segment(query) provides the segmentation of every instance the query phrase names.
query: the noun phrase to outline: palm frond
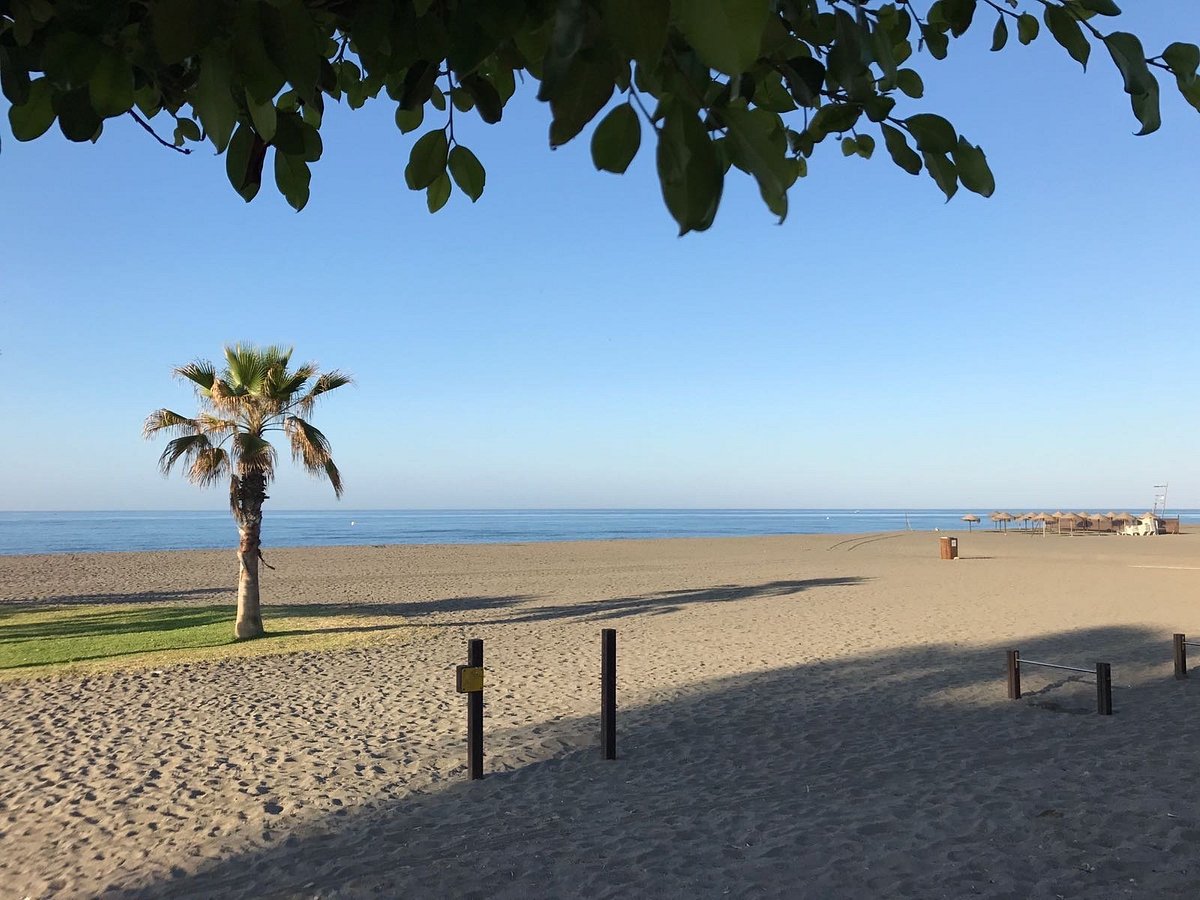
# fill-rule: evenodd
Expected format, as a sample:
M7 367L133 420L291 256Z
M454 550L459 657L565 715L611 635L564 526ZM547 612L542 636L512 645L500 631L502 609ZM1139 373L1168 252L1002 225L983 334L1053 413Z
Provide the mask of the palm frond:
M332 370L319 375L308 393L297 402L296 407L303 415L310 415L315 405L317 398L324 394L343 386L353 384L353 378L347 373L336 370Z
M236 392L255 393L260 387L269 367L269 360L256 348L251 345L236 344L224 347L227 380Z
M284 422L284 429L290 440L293 460L311 471L321 470L331 456L331 447L328 440L319 429L298 416L288 416Z
M277 345L259 347L249 344L239 344L224 347L229 379L235 387L244 388L246 392L253 394L265 393L266 382L273 372L286 371L293 350Z
M335 492L335 497L340 498L344 492L344 488L340 473L333 460L329 459L324 466L325 475L331 484Z
M213 484L223 475L229 471L229 456L223 448L211 446L198 452L193 459L188 475L189 480L203 487Z
M313 363L305 363L292 372L288 372L285 368L273 371L273 377L269 382L269 394L283 406L289 405L297 393L303 390L307 382L320 372L318 366Z
M269 479L273 477L276 459L276 452L273 446L259 435L240 430L233 438L233 449L235 461L239 471L254 471L263 473Z
M209 435L224 436L235 433L240 427L239 423L232 419L223 418L203 412L197 415L195 421L197 429Z
M188 418L169 409L161 408L151 413L147 418L143 426L143 437L149 438L160 432L174 433L182 435L196 432L199 428L197 420Z
M211 361L199 359L178 367L172 371L175 376L193 382L204 395L211 390L216 376L216 370L214 365Z
M191 462L197 454L213 448L207 436L200 434L192 434L176 438L168 442L159 460L159 467L164 475L168 475L176 462L181 458Z
M323 433L310 423L296 416L289 416L284 423L285 430L291 442L293 459L313 475L323 476L329 480L338 498L342 495L343 489L340 473L331 457L331 445Z
M249 396L244 388L223 378L216 378L208 394L208 398L213 408L236 416L246 407L245 399Z

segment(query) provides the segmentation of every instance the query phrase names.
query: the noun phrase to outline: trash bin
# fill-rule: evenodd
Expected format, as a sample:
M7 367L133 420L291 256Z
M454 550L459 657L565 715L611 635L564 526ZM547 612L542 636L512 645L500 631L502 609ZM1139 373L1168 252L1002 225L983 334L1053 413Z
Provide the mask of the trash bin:
M954 537L942 537L939 539L940 547L940 559L958 559L958 539Z

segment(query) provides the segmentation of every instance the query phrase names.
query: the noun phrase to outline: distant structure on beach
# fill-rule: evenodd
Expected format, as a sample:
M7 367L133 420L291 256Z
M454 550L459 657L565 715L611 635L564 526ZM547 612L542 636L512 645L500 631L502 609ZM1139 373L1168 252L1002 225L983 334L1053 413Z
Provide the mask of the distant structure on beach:
M1180 530L1180 516L1165 517L1165 494L1156 498L1155 508L1139 515L1122 512L1091 513L1087 512L1028 512L1016 516L1004 511L994 511L988 517L996 531L1009 532L1009 522L1020 522L1020 531L1026 532L1040 530L1042 534L1109 534L1140 536L1166 534L1178 534ZM979 517L969 514L962 517L969 530Z

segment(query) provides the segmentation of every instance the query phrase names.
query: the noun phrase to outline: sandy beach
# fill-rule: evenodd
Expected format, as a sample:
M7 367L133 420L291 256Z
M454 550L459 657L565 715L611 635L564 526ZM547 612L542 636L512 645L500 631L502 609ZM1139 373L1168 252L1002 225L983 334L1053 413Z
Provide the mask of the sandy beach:
M273 601L404 617L403 637L343 650L0 683L0 894L4 897L702 897L1093 898L1200 896L1200 743L1193 720L1200 682L1172 679L1170 634L1199 630L1200 535L1061 537L959 533L961 559L941 561L935 534L275 550L262 584L267 628ZM202 552L0 557L0 609L117 602L232 603L233 554ZM453 685L469 636L486 640L486 779L465 781L465 702ZM1028 657L1084 666L1112 663L1115 715L1097 717L1092 679L1049 670L1024 672L1025 698L1006 700L1003 652L1011 646ZM619 760L601 760L598 743L599 632L614 626L619 638Z

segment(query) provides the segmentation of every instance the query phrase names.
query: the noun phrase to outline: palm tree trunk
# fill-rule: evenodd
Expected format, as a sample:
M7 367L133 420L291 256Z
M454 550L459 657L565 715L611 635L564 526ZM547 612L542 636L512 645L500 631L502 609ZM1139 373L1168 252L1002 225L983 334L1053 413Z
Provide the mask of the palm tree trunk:
M259 569L261 538L262 505L265 498L265 477L260 473L246 473L240 478L234 477L231 487L231 497L234 515L238 525L240 538L238 551L239 571L237 616L235 626L235 635L237 639L257 638L264 634L260 608Z

